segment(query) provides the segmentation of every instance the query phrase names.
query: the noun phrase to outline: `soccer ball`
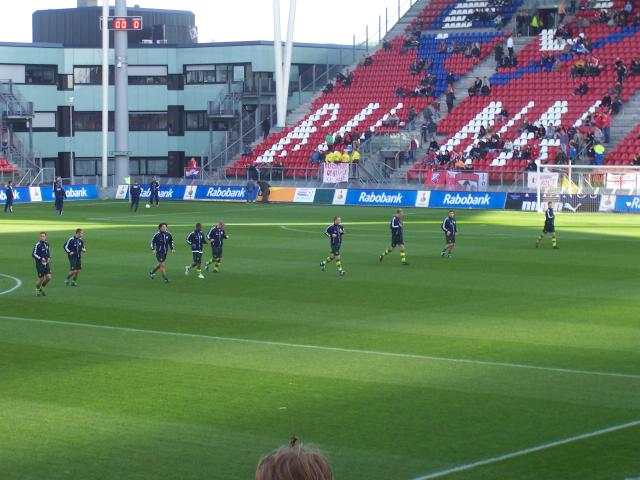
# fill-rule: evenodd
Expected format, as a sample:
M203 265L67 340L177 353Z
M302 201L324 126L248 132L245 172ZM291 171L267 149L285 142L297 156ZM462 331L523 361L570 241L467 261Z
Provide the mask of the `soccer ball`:
M150 204L146 204L145 207L146 208L148 209L152 207L151 206Z

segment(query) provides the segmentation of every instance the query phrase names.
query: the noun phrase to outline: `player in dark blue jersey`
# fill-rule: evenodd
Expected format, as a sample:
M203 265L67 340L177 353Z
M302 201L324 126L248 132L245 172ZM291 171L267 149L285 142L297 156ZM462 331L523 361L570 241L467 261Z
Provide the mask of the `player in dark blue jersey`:
M400 248L400 256L402 265L408 265L406 258L406 254L403 236L404 227L402 219L404 215L404 211L402 209L398 209L395 215L390 222L391 238L391 242L390 247L385 250L379 257L379 261L382 262L386 256L392 252L397 246Z
M149 204L152 206L155 200L155 206L159 206L159 197L160 185L157 179L157 177L153 176L150 185L150 195Z
M338 269L338 274L343 277L346 273L342 266L340 250L344 233L344 228L342 225L342 221L341 217L335 217L333 224L326 228L325 235L329 238L331 253L326 259L320 262L320 267L322 271L325 271L327 264L334 260L336 261L336 265Z
M441 225L441 229L445 234L445 241L446 243L440 254L443 258L445 255L449 258L452 258L456 243L456 236L458 232L457 227L457 222L455 216L455 212L452 210L450 210L447 217L443 221Z
M203 279L205 278L202 272L201 265L204 245L208 243L202 230L202 223L197 223L193 232L188 235L186 242L191 248L193 260L193 264L185 266L185 275L189 275L189 273L192 268L196 268L198 274L198 278Z
M81 268L82 270L81 259L82 255L86 250L83 239L84 233L83 229L77 228L74 235L65 242L64 249L68 256L70 267L69 273L65 281L65 285L75 287L77 287L77 281Z
M205 268L208 272L209 268L209 265L213 264L213 272L218 274L221 263L223 252L223 248L224 240L229 238L225 230L225 226L223 221L220 221L210 229L207 235L212 249L212 256L211 260L206 262Z
M62 215L63 210L64 206L64 201L66 198L66 193L62 184L62 180L59 176L54 183L53 187L53 191L55 199L55 208L58 213L58 215Z
M158 262L155 266L149 273L151 279L155 279L155 273L159 270L163 277L165 283L169 282L166 272L165 262L169 249L173 253L175 253L173 238L171 234L167 230L169 226L165 223L160 223L158 226L158 232L153 237L151 241L151 249L155 254Z
M52 277L50 267L51 260L49 243L47 241L47 235L45 232L41 232L39 236L39 240L35 245L32 252L32 258L34 259L37 273L36 293L36 297L47 296L43 288L51 281Z
M141 188L140 184L135 180L130 187L130 211L137 212L139 204L141 193Z
M5 192L6 202L4 208L4 213L13 213L14 192L13 187L13 183L12 181L8 181L6 185Z
M557 236L555 228L555 214L553 208L553 202L548 202L548 207L545 213L545 221L542 233L541 234L535 244L535 247L538 248L540 243L547 234L551 235L553 249L560 249L557 245Z

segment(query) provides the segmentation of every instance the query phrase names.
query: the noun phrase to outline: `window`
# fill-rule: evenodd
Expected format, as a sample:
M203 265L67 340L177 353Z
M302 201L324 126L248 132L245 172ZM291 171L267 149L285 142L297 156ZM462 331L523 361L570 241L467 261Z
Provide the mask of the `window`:
M74 89L74 76L71 74L60 74L57 78L57 89L60 91L70 91Z
M206 111L192 111L190 112L186 112L186 131L204 131L208 130L208 117Z
M168 175L168 163L167 159L147 159L147 175Z
M42 85L56 85L57 66L53 65L25 65L25 84Z
M167 131L167 112L160 113L160 112L155 113L147 112L131 112L129 118L129 127L130 131Z
M90 111L75 111L74 112L74 131L102 131L102 112ZM109 111L109 130L114 131L114 112Z
M167 76L129 76L129 85L167 85Z
M245 75L245 65L218 64L216 65L189 65L185 66L185 80L186 84L226 83L230 81L235 82L240 82L244 81Z
M143 65L130 65L128 69L129 81L129 85L167 85L167 66Z
M97 159L93 158L76 158L74 161L74 174L78 176L91 176L96 175L96 165Z
M88 85L102 85L102 66L76 66L74 69L74 80L75 84ZM113 66L109 66L109 84L113 86L115 74Z

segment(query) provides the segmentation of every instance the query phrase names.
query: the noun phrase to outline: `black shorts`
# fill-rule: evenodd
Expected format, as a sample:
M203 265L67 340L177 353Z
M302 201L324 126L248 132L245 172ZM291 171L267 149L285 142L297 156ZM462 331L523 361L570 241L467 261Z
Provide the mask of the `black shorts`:
M331 251L332 255L337 256L341 255L340 254L340 249L341 245L333 245L332 243L331 247Z
M81 270L82 266L81 265L81 258L75 255L71 256L68 256L70 266L70 270Z
M166 252L156 252L156 258L159 263L164 263L166 260L167 255Z
M543 228L543 233L555 233L555 227L556 226L552 225L545 224Z
M456 239L455 235L445 235L446 244L454 244L456 243Z
M192 251L193 261L195 263L201 263L202 257L202 252L200 252Z
M221 259L223 254L223 247L221 246L213 246L212 244L212 258L217 259Z
M395 247L399 245L404 245L403 235L401 234L397 235L392 235L391 244L392 247Z
M51 272L49 263L43 265L40 261L36 262L36 266L37 276L40 278L50 274Z

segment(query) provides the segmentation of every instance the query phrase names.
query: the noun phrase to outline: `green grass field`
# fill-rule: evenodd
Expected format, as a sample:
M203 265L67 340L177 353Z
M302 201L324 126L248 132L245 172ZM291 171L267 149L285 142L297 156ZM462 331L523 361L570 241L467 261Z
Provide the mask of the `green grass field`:
M410 267L401 266L397 251L380 264L377 258L388 244L391 209L278 205L175 203L131 215L123 203L69 203L62 218L55 217L52 205L18 205L13 215L0 217L0 273L23 280L23 286L0 297L0 479L180 479L252 479L260 455L286 443L292 433L328 454L338 480L487 479L620 480L640 476L640 423L602 433L602 429L640 421L640 306L638 258L640 231L638 216L557 214L560 250L532 248L544 220L537 214L459 211L458 249L453 260L439 258L443 237L438 228L445 211L409 209L404 222ZM221 272L201 280L183 275L191 254L184 239L197 220L207 227L224 218L229 236ZM155 259L147 247L159 221L167 221L177 242L177 253L169 257L170 285L147 277ZM49 232L54 279L45 298L34 297L35 270L30 254L40 229ZM343 217L346 231L342 252L347 276L340 279L332 263L323 274L317 264L329 251L323 231L336 213ZM76 227L85 227L87 250L78 289L63 286L68 261L61 246ZM0 276L0 293L15 287L15 280ZM447 473L450 469L486 460L490 462Z

